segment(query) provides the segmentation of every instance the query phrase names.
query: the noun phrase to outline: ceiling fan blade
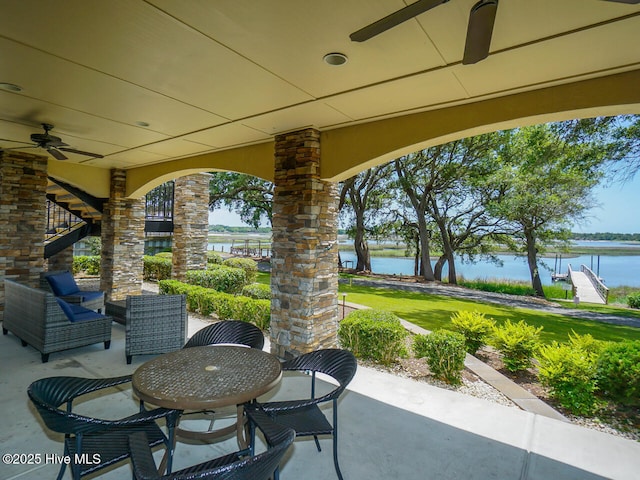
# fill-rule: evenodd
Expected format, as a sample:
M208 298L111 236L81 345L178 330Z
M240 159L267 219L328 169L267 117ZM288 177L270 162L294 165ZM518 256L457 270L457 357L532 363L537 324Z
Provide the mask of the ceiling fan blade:
M54 148L47 148L47 150L52 156L58 160L66 160L69 158L62 154L61 152Z
M465 47L462 63L463 65L473 64L487 57L490 49L491 40L498 4L498 0L481 0L472 7L470 14Z
M33 143L26 142L8 139L0 138L0 142L23 143L22 144L28 145L32 147L34 147L37 145L33 145ZM19 147L22 148L29 148L27 147ZM18 148L17 146L16 148Z
M103 155L98 154L79 150L70 148L62 147L58 149L61 150L68 152L96 158L104 158Z
M351 34L350 39L357 42L363 42L416 16L441 4L448 2L450 0L419 0Z
M606 1L619 3L634 4L640 4L640 0L603 0Z

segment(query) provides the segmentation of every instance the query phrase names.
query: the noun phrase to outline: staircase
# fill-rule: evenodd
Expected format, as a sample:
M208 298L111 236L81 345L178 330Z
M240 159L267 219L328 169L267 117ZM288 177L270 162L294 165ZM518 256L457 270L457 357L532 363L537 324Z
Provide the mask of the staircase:
M46 193L47 201L47 223L45 235L45 251L44 255L46 259L60 252L87 236L99 236L104 204L108 199L94 197L79 189L53 178L49 177ZM167 233L173 231L173 216L174 182L170 181L157 187L147 194L145 205L146 214L145 233Z
M44 258L48 258L67 248L88 235L100 235L100 229L103 205L106 199L96 198L76 188L49 177L46 194L47 198L47 223L44 243L45 249Z

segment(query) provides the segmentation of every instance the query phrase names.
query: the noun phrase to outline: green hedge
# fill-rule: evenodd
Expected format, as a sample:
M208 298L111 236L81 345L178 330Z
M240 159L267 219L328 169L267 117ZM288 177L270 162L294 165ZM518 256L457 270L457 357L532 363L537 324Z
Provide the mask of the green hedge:
M73 259L72 270L74 274L81 272L84 272L90 275L100 275L100 264L101 260L100 256L74 256Z
M632 294L627 297L627 303L630 308L639 309L640 309L640 293L634 293L636 294Z
M262 299L271 300L271 289L269 285L261 284L257 283L253 283L244 287L243 288L241 293L243 296L250 297L256 299Z
M452 325L452 330L462 334L465 339L465 347L467 352L473 355L483 346L485 345L495 325L495 321L490 318L486 318L485 314L477 311L459 311L452 315L451 319Z
M207 264L222 264L224 259L221 255L213 251L207 251Z
M195 285L191 285L174 280L163 280L159 282L160 294L185 294L187 298L187 307L189 311L196 312L206 316L214 314L221 320L232 319L249 322L254 324L263 330L268 330L270 323L270 301L234 295Z
M239 268L245 271L247 284L250 284L256 281L258 271L257 262L251 259L245 258L234 258L228 258L223 261L222 265L233 268Z
M207 270L191 270L186 272L186 283L216 290L222 292L233 294L239 294L244 286L248 284L245 270L238 268L234 268L222 265L210 265Z
M465 337L460 333L441 329L426 335L417 335L414 337L413 346L414 353L417 358L425 358L431 372L436 378L444 381L450 384L460 384L462 381L462 372L464 368L464 362L466 354L465 341Z
M575 334L569 337L569 342L563 343L553 342L552 344L541 347L535 355L539 363L538 376L542 384L550 388L550 395L571 412L578 415L591 415L597 407L597 402L594 394L596 390L596 361L601 344L595 341L591 335L582 336Z
M378 310L364 309L351 312L339 325L338 337L343 348L351 351L357 358L368 359L384 364L390 364L398 358L406 355L405 339L408 335L407 331L402 325L398 317L389 312Z
M171 278L172 266L172 260L163 256L149 256L145 255L143 258L143 280L163 280Z
M606 397L627 405L640 406L640 341L626 341L608 345L602 351L597 361L596 372L597 383L602 394Z
M505 368L511 372L522 370L532 367L532 359L539 345L539 336L543 327L537 328L522 321L514 324L508 319L503 325L494 328L493 334L490 341L493 346L502 353Z

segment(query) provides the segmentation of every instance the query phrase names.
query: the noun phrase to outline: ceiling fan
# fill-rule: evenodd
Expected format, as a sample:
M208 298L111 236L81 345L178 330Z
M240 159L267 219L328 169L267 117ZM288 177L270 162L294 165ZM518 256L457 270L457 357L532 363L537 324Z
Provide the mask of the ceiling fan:
M471 8L468 25L464 52L462 63L466 65L476 63L487 57L489 52L493 28L499 0L480 0ZM450 0L419 0L351 34L350 39L357 42L363 42L398 25ZM631 4L639 4L640 0L603 0L613 2Z
M7 150L29 148L42 148L58 160L66 160L69 158L63 154L62 151L97 158L103 158L103 155L70 148L68 144L63 142L60 138L49 133L54 128L52 124L45 123L41 123L45 133L37 133L31 134L30 139L35 144L28 147L17 147L6 149ZM9 142L14 140L5 140ZM18 142L22 144L26 142Z

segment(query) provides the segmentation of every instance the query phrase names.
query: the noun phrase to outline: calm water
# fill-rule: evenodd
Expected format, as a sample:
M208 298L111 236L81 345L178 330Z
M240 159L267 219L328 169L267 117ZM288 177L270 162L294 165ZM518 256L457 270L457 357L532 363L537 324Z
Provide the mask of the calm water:
M602 278L605 284L610 287L625 286L640 287L640 256L613 256L601 255L598 263L598 256L585 255L571 258L562 258L559 273L567 273L567 264L571 264L573 269L579 269L581 264L588 266ZM530 282L530 277L525 258L510 255L499 255L498 257L504 264L499 266L487 261L480 261L474 264L457 261L456 266L457 274L463 276L467 279L506 279ZM372 257L372 269L374 273L406 275L413 275L414 259L406 258ZM542 282L547 285L552 283L551 276L556 262L554 258L541 259L540 265ZM630 245L617 242L575 242L579 245L616 247ZM232 244L217 244L209 243L209 249L228 252ZM355 262L355 253L351 252L341 251L342 260ZM447 276L448 272L446 266L443 273L443 279ZM543 263L550 269L545 269Z
M468 279L504 279L517 280L529 282L530 278L529 270L525 259L508 255L499 255L504 265L498 266L490 262L482 261L473 264L456 262L456 273ZM607 286L612 287L625 285L630 286L640 287L640 256L606 256L600 255L599 275ZM373 273L412 275L414 266L413 259L399 258L371 257ZM582 263L591 268L592 264L592 256L579 256L568 259L562 259L562 269L557 269L562 273L567 273L567 263L570 263L573 269L579 269ZM552 284L551 276L555 263L555 258L541 260L552 270L545 270L543 265L539 265L541 269L541 276L543 284ZM355 254L350 252L341 252L342 261L351 260L355 262ZM593 256L593 271L598 273L597 256ZM448 272L446 266L443 273L443 279L447 276Z

